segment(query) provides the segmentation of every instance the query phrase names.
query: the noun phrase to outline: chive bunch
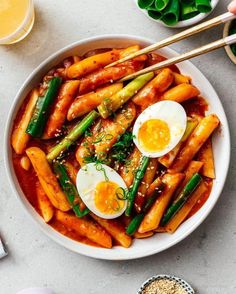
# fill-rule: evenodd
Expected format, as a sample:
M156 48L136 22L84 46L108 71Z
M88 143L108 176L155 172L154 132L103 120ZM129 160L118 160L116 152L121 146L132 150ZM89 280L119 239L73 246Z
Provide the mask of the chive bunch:
M192 18L201 13L209 13L212 9L211 0L138 0L138 6L142 9L146 9L149 16L153 18L153 19L157 19L163 21L167 26L172 26L181 21L187 20Z

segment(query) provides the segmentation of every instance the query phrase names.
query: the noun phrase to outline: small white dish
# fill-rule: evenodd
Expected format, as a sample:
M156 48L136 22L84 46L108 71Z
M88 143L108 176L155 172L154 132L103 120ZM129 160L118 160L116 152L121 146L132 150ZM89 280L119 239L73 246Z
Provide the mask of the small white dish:
M171 281L174 281L180 285L186 292L186 294L195 294L195 292L191 286L184 280L178 277L170 275L157 275L155 276L154 276L145 281L139 289L137 293L138 294L142 294L145 288L153 282L159 280L163 280L163 279Z
M22 290L21 291L16 293L17 294L54 294L54 293L51 289L47 288L43 288L33 287L34 288L30 288Z
M138 9L144 13L147 17L153 21L158 23L166 27L175 28L181 28L191 26L198 23L204 19L212 13L212 12L216 7L219 1L220 0L211 0L212 8L212 9L210 12L206 13L201 13L194 17L190 19L183 21L179 21L176 25L172 26L169 26L164 23L160 20L152 19L154 18L150 17L145 9L142 9L138 6L137 1L138 0L134 0L135 3Z
M194 215L182 224L174 234L166 234L168 233L157 234L150 238L135 240L131 247L127 249L116 245L113 249L98 248L77 242L61 234L45 223L26 198L19 184L14 171L12 160L12 150L10 142L14 118L22 103L29 91L40 82L43 76L54 66L64 59L72 55L82 55L90 50L101 48L124 48L133 45L138 44L143 47L153 44L156 41L137 36L129 35L103 35L78 41L56 52L45 60L31 73L22 86L16 96L12 105L5 128L4 149L4 157L6 169L12 189L23 207L43 232L56 242L69 249L80 254L96 258L111 260L124 260L135 259L155 254L173 246L191 234L205 219L211 211L216 203L223 189L229 167L230 155L230 139L228 123L223 107L219 98L214 89L207 79L191 62L187 61L182 62L178 66L182 73L192 77L193 84L201 90L201 95L206 98L209 105L209 112L217 114L221 122L221 126L218 132L216 132L213 138L213 143L215 158L215 164L216 176L210 196L202 208ZM164 48L158 51L158 53L168 58L170 58L178 55L178 53L169 48Z
M230 46L228 45L224 47L226 48L225 49L228 56L235 65L236 63L236 57L232 51ZM229 32L231 25L233 21L230 21L226 23L224 27L223 34L224 39L225 37L229 36Z

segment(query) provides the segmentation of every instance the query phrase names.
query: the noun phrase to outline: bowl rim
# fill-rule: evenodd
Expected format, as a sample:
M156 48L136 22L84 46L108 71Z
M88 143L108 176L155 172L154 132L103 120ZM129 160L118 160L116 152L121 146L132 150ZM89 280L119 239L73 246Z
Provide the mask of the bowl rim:
M231 47L228 45L224 47L227 54L231 61L235 64L236 64L236 57L232 51ZM229 32L231 25L234 20L232 20L227 22L226 22L224 26L223 32L223 36L225 39L228 35L229 37Z
M177 283L182 286L184 286L184 288L186 292L186 294L195 294L195 291L189 283L182 278L178 277L174 275L166 274L158 274L153 276L152 276L143 282L139 289L138 290L136 294L142 294L142 291L149 285L153 282L157 280L167 279L168 280L173 280ZM186 289L187 287L187 291Z
M212 200L206 212L189 228L181 235L177 237L167 245L161 247L157 249L153 248L149 250L133 253L135 252L128 252L129 249L122 248L121 253L115 253L114 250L94 247L81 243L75 241L63 235L56 231L44 222L28 201L21 190L15 175L11 171L12 168L10 160L11 156L10 135L12 130L12 119L14 112L18 105L23 92L27 85L48 63L52 62L60 55L72 49L87 43L87 42L100 41L105 39L107 41L117 39L128 41L132 41L149 43L153 43L153 40L135 35L119 34L106 34L80 40L66 46L55 52L47 58L34 69L24 82L17 93L13 101L10 109L5 127L4 140L4 161L9 182L15 196L24 208L27 213L47 236L64 247L70 250L83 255L99 259L108 260L128 260L141 258L155 254L165 250L173 246L181 241L191 234L206 218L212 210L216 203L223 189L228 172L230 159L230 148L231 150L229 128L223 105L218 97L218 102L221 107L221 115L224 121L226 146L225 147L226 154L225 165L225 171L224 176L221 180L214 200ZM184 63L194 70L199 76L204 77L206 83L210 86L217 98L218 96L211 84L198 68L193 65L190 61L185 61ZM176 55L177 52L169 48L165 48L167 53Z
M149 19L162 25L166 27L173 28L181 28L191 26L199 22L209 16L214 10L218 4L219 2L219 0L212 0L212 9L210 12L206 13L201 13L194 17L187 20L181 21L180 21L176 24L172 26L166 24L161 21L161 20L150 17L145 9L142 9L138 6L137 1L138 0L134 0L135 3L138 9L146 15Z

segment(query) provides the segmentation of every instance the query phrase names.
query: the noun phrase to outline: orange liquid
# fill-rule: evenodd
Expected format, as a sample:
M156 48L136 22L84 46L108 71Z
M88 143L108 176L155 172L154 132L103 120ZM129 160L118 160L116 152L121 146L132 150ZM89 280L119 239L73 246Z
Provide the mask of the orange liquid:
M31 28L34 20L34 15L29 15L33 13L31 7L31 0L0 0L0 40L9 36L14 35L10 39L6 41L7 44L16 42L21 39L26 35L27 35ZM17 30L21 28L19 32Z

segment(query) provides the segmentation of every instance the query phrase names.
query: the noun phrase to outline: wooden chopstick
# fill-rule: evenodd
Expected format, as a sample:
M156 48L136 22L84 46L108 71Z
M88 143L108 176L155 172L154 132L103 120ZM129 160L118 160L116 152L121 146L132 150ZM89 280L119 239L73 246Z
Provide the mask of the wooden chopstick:
M180 62L187 60L192 58L212 51L222 47L236 43L236 34L235 34L222 39L221 39L188 52L177 56L159 63L153 65L137 72L133 74L127 76L121 79L120 81L124 81L132 79L138 76L143 74L161 69Z
M212 19L197 25L193 27L183 31L177 34L163 40L159 42L142 49L121 59L106 66L107 67L111 67L128 60L141 55L146 54L153 51L164 47L179 41L187 38L203 31L209 29L222 23L224 23L235 18L236 18L236 15L229 12L223 14Z

